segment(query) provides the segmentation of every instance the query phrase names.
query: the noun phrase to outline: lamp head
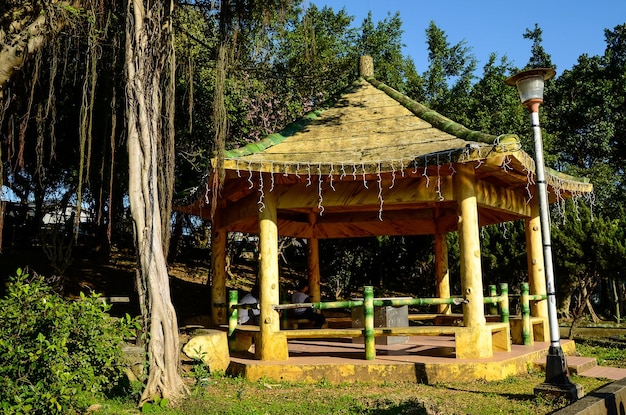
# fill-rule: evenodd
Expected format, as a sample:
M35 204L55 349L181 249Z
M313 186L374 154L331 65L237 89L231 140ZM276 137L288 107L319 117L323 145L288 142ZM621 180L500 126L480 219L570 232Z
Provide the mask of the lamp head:
M530 109L531 111L538 110L538 105L543 102L544 81L550 79L555 76L556 73L554 69L548 68L536 68L520 72L506 79L505 83L512 86L516 86L519 92L522 103Z

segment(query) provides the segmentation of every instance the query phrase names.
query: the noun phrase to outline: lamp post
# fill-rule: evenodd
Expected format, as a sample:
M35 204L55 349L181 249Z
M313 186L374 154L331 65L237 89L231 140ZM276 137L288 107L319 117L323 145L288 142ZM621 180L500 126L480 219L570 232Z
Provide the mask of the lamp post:
M570 383L565 356L561 347L556 305L556 292L554 279L550 229L550 222L542 139L539 121L539 107L543 100L544 81L554 77L555 71L549 68L536 68L521 72L506 79L506 84L516 86L519 92L522 103L530 112L534 139L536 180L539 205L541 230L548 305L548 317L550 333L550 345L546 361L546 381L534 389L536 393L564 395L573 401L583 396L582 386Z

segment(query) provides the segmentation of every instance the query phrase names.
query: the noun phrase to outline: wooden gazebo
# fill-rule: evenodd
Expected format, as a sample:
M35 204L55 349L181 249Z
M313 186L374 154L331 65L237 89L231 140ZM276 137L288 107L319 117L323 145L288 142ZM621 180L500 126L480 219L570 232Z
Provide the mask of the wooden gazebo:
M462 294L468 302L463 305L463 324L476 332L465 356L486 357L492 351L482 341L486 320L484 310L479 227L520 219L525 220L530 294L546 294L538 203L534 181L534 161L520 146L517 136L508 134L496 136L470 130L414 101L375 79L371 57L362 57L359 66L359 79L328 107L310 113L281 132L269 135L263 141L225 152L225 181L212 217L212 320L215 325L227 323L225 262L227 231L259 234L259 272L261 323L256 355L263 360L287 360L287 341L280 331L279 316L272 306L279 304L278 253L278 236L290 236L307 239L309 279L313 301L320 301L318 243L320 238L429 234L434 236L437 297L450 297L445 233L459 232ZM550 172L547 177L550 202L591 192L593 186L585 180ZM180 210L207 218L211 216L210 195L204 190L193 203ZM547 321L547 306L545 301L534 303L531 314Z

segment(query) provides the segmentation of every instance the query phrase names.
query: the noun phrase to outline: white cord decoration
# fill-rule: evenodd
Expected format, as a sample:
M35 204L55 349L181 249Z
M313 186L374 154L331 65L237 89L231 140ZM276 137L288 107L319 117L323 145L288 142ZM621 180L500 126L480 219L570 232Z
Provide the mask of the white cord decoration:
M438 153L436 158L437 166L437 186L436 192L439 198L439 201L443 201L444 199L441 189L441 179L440 170L441 166L439 162L439 155Z
M259 212L263 211L265 207L264 200L264 193L263 180L263 176L261 172L260 171L259 178L259 187L258 191L260 195L259 194L259 199L257 203L259 206Z
M253 189L254 185L253 181L252 180L252 163L248 163L248 181L250 185L249 188L249 190Z
M307 164L307 170L308 174L306 187L312 186L310 185L312 184L311 177L311 168L310 164Z
M377 170L378 195L379 203L379 208L378 217L380 221L383 221L382 216L383 206L384 202L382 194L382 179L380 167L379 163Z
M366 174L366 172L365 168L364 163L361 163L362 172L363 172L362 176L363 180L363 184L366 189L369 189L367 185Z
M322 216L324 211L325 210L323 205L322 204L323 200L322 191L322 185L323 181L321 179L321 169L318 165L319 172L318 181L318 203L319 215Z
M210 203L210 201L209 194L211 190L210 191L209 180L205 181L205 202L208 206Z
M426 178L426 188L429 188L430 182L430 177L429 177L427 172L428 164L427 156L424 156L424 161L425 165L424 166L424 170L421 176Z
M505 171L513 171L513 169L510 165L511 161L510 157L508 155L506 156L505 157L503 163L502 162L501 168Z

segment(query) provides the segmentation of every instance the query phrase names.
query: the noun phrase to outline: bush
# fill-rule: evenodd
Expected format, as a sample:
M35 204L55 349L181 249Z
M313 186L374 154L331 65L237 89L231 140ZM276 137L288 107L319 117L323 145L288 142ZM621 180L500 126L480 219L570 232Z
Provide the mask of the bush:
M67 300L52 291L40 277L30 277L19 269L8 285L6 297L0 299L0 388L0 412L8 414L34 414L81 413L97 396L110 396L120 389L121 382L124 378L121 347L123 330L119 323L106 314L110 306L97 300L97 294L87 298L83 295L76 301Z

